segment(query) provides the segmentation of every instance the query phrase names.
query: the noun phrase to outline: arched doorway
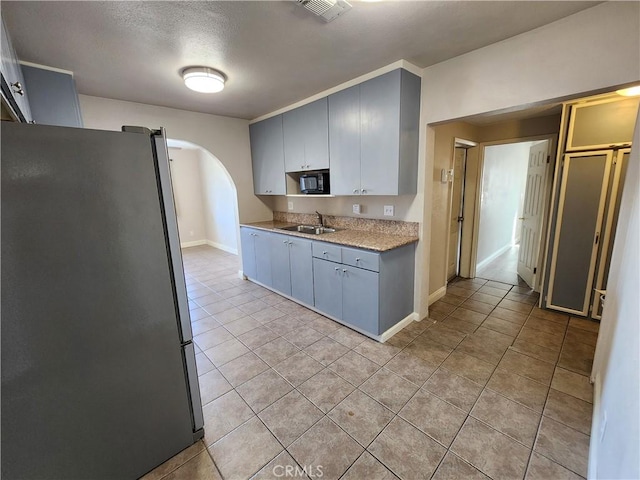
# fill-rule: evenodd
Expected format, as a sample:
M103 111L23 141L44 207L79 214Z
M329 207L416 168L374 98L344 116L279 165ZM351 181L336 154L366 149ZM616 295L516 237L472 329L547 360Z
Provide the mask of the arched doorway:
M174 139L167 139L169 149L170 163L180 238L182 248L205 244L234 254L238 254L239 223L237 190L232 178L220 160L210 152L202 147L190 142Z

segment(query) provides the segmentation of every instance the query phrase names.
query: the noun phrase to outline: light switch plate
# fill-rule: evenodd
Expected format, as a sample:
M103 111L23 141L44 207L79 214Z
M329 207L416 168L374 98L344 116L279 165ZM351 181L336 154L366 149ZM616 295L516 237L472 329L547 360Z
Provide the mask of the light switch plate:
M360 214L361 212L361 205L359 204L353 204L352 211L356 214Z
M394 206L392 205L386 205L384 206L383 215L386 216L394 216Z
M289 201L288 204L288 210L291 211L294 209L294 205L292 201Z

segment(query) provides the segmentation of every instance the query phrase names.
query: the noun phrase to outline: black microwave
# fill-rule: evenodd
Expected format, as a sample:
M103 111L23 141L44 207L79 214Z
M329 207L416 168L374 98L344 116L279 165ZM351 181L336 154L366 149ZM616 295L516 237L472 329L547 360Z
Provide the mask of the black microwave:
M303 194L330 194L329 173L327 172L317 172L300 175L300 189Z

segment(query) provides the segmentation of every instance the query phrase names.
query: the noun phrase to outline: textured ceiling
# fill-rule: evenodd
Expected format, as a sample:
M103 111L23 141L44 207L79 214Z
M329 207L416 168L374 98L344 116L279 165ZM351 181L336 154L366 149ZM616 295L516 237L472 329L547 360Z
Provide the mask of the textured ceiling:
M353 2L352 9L328 25L292 1L168 2L92 2L20 2L2 1L1 10L20 60L74 71L79 93L249 119L268 113L401 59L425 67L538 27L592 6L598 2L544 1L447 1ZM184 87L179 72L184 66L206 65L223 71L229 78L223 93L209 95L192 92Z

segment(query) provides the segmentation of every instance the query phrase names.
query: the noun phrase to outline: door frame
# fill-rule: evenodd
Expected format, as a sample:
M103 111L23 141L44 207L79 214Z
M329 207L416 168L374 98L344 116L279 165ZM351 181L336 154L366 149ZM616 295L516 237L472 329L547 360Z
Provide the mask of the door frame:
M463 148L467 151L471 148L476 147L480 144L476 142L458 137L454 137L450 162L449 166L450 166L449 172L453 172L455 168L455 154L456 148ZM463 230L462 225L459 225L459 238L457 247L458 249L456 273L457 277L460 273L460 267L462 255L462 238ZM452 213L454 189L453 182L453 178L449 175L449 181L451 185L448 202L448 211L449 215L446 217L450 220ZM465 155L465 163L463 171L462 186L462 191L461 210L464 206L466 189L466 175L467 163L466 152ZM446 244L445 257L447 260L447 268L451 248L450 237L448 234ZM445 286L449 284L448 269L445 273Z
M473 217L473 223L470 251L461 252L461 256L466 255L469 262L469 278L476 278L477 254L479 231L480 210L479 206L482 193L482 186L484 174L484 147L545 140L549 141L549 164L545 186L543 213L538 241L538 254L535 279L534 280L534 291L540 292L543 278L544 253L545 243L542 239L546 238L549 225L549 217L554 180L558 143L558 134L547 134L484 142L479 143L478 174L476 180L476 193L474 198L465 198L464 202L472 201Z

